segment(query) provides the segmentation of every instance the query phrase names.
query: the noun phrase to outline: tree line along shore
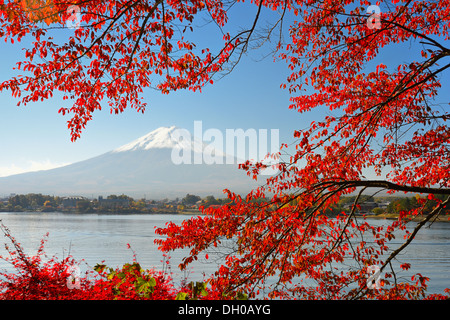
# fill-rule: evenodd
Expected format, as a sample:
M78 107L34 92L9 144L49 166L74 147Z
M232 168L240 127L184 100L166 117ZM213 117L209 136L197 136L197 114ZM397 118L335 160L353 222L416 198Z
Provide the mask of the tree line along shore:
M173 199L148 200L143 198L139 199L135 199L127 195L110 195L106 197L100 196L96 198L89 198L81 196L74 196L66 197L46 195L33 193L27 194L14 194L0 199L0 212L49 212L104 213L191 213L200 213L200 207L203 206L207 207L221 205L229 202L229 199L217 199L213 196L207 196L203 198L199 196L187 194L186 197Z
M65 197L29 193L17 195L13 194L0 200L0 212L42 212L99 213L151 213L156 214L160 213L179 214L201 214L200 207L220 206L231 202L229 198L218 199L211 195L203 198L197 195L187 194L183 198L152 200L142 199L135 199L126 195L110 195L106 197L88 198L79 196ZM384 219L397 219L401 212L406 212L416 209L424 214L430 212L437 204L437 200L430 200L418 195L410 197L395 197L391 196L377 197L363 195L360 199L355 214ZM350 212L355 200L355 196L345 196L340 199L338 203L330 207L326 213L330 215L336 215L343 212ZM450 208L445 208L437 220L442 221L448 221L447 215L450 215ZM437 195L436 199L443 200L444 196ZM419 214L416 219L421 219Z

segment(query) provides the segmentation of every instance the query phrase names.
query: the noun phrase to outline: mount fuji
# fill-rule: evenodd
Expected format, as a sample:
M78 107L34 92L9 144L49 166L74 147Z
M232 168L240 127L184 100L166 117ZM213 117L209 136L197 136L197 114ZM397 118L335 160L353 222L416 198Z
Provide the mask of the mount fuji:
M223 197L223 189L227 188L236 193L246 193L256 186L256 182L239 169L237 160L231 164L179 163L173 161L174 157L185 156L190 152L193 157L204 156L205 145L200 141L180 139L179 132L186 132L174 127L161 127L129 143L111 151L89 159L54 169L18 174L0 178L0 194L15 194L38 193L65 196L91 196L117 194L124 194L134 197L145 197L151 199L156 199L182 197L188 193L202 196L211 195ZM220 156L226 156L219 150L212 150L210 145L209 155Z

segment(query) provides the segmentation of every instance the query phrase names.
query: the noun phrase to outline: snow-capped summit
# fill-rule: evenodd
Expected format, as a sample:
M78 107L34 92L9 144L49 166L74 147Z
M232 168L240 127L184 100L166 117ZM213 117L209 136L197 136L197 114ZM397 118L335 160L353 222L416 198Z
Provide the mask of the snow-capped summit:
M119 152L143 150L158 149L171 149L175 148L189 150L201 153L205 146L202 142L192 139L190 134L187 130L179 128L175 126L171 126L169 127L161 127L137 139L114 150L111 152Z
M254 186L254 182L243 171L238 169L237 161L232 164L212 162L224 153L220 150L216 150L213 145L199 141L186 130L172 126L159 128L137 139L114 150L89 159L58 168L36 172L31 172L4 177L0 177L0 194L21 193L34 193L68 195L105 195L122 193L132 196L140 196L145 195L153 199L179 197L189 193L202 196L206 195L223 196L223 189L227 188L236 192L248 192ZM195 161L200 158L200 162Z
M137 139L112 151L115 152L120 152L140 150L148 150L152 148L172 148L176 146L177 142L172 136L173 132L178 129L175 125L170 127L161 127Z

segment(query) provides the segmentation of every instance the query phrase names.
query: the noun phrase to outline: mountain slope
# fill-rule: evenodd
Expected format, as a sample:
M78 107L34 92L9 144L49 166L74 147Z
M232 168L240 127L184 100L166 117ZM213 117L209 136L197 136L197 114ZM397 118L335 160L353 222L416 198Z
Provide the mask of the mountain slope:
M256 185L243 171L238 169L237 161L232 165L218 164L174 164L171 158L173 147L176 153L193 151L192 157L202 149L200 142L174 140L175 127L160 128L130 143L109 152L93 158L62 167L43 171L26 173L0 178L0 194L19 193L38 193L60 195L80 195L91 196L115 194L125 194L136 197L145 197L152 199L180 197L189 193L193 194L223 196L222 189L227 188L235 192L244 193L250 191ZM217 149L217 155L222 153Z

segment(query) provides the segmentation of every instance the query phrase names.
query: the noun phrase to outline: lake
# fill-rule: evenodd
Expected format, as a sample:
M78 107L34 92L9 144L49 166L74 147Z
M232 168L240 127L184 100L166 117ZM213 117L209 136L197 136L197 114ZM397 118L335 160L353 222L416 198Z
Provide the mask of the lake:
M154 241L159 236L154 233L155 227L163 227L167 221L179 222L190 217L186 215L117 214L72 214L52 212L48 213L10 213L0 212L0 218L16 239L24 248L27 254L35 254L45 234L49 233L45 247L47 255L61 258L71 255L78 261L82 261L81 268L86 270L103 261L107 266L116 267L133 261L134 253L138 262L145 268L151 268L162 269L165 264L163 254L158 251ZM443 293L444 288L450 288L450 222L435 222L430 228L424 227L400 258L413 264L411 270L398 275L402 279L408 277L415 272L430 277L429 288L429 293ZM216 264L211 257L208 261L200 259L185 272L180 272L177 266L187 251L171 252L170 264L175 283L179 284L181 280L187 277L188 281L202 279L204 273L209 274L215 271ZM0 268L9 270L10 265L0 260ZM378 224L388 223L385 220L373 220L372 222ZM392 241L396 247L401 245L401 239ZM4 255L7 251L1 245L0 255ZM10 242L7 238L3 238L2 243Z

